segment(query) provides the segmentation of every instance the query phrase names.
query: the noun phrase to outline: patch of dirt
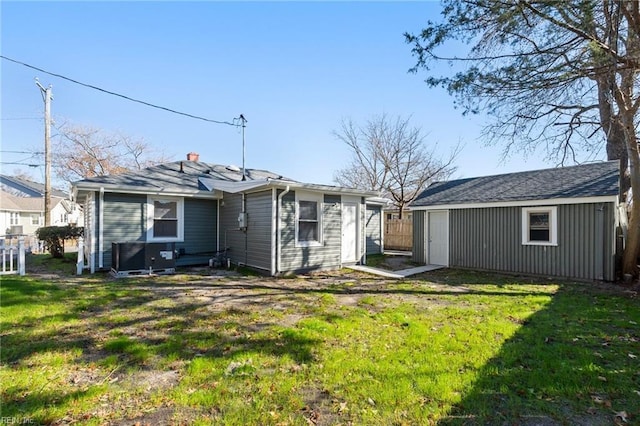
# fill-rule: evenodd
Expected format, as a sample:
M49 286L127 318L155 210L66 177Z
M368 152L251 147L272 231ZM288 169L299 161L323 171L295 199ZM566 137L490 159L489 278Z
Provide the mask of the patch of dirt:
M124 387L133 388L142 388L149 392L171 388L177 385L180 379L178 371L173 370L165 371L150 370L148 371L143 371L127 374L121 382Z
M391 256L387 255L389 256L385 256L385 260L380 266L381 268L390 270L394 271L412 268L416 266L411 260L411 257L407 256L399 255L395 256Z

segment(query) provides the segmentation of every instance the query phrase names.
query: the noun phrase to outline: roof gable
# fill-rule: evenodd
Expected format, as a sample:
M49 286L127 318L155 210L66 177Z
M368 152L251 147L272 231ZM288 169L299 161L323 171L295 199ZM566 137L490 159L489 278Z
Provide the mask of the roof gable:
M0 175L0 185L5 192L11 193L17 196L28 197L40 197L44 196L45 188L44 184L17 177L5 175ZM66 198L68 194L56 188L51 188L51 195L57 197Z
M619 194L619 161L610 161L566 167L462 179L445 182L438 182L431 185L413 202L412 206L421 206L509 202L569 198L597 197L602 196L614 196Z

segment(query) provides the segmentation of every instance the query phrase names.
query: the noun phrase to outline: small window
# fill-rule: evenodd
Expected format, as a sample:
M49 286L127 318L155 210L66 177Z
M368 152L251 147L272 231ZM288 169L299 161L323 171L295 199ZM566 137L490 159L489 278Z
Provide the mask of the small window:
M36 214L32 214L31 217L31 224L36 226L40 224L40 215Z
M522 244L527 245L557 245L557 207L539 207L534 208L522 208Z
M321 208L322 204L320 195L314 194L302 194L297 196L297 218L296 243L302 246L319 245L322 243L321 226Z
M173 198L154 198L150 197L148 204L148 221L147 232L148 240L177 241L182 240L183 225L182 220L182 200Z
M10 215L10 225L19 225L19 213L15 212L11 212Z

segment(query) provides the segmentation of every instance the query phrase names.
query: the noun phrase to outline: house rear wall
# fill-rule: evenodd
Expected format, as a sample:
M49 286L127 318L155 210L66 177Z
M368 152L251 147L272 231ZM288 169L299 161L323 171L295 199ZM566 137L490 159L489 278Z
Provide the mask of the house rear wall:
M341 211L341 197L337 195L324 195L322 222L324 240L322 246L300 247L295 247L295 192L291 191L284 196L282 202L282 212L280 216L282 233L282 244L281 269L286 272L305 271L319 269L338 268L341 264L341 242L342 234Z
M272 190L246 194L246 209L248 220L246 232L239 229L238 217L242 209L242 194L224 194L224 205L220 210L221 219L220 223L221 231L221 249L230 248L228 254L234 264L243 264L269 272L271 272L272 224L273 198Z
M104 227L103 236L104 260L103 264L106 269L111 268L111 243L118 242L146 241L146 207L147 197L143 195L136 195L116 193L104 193L103 215ZM184 242L176 242L176 250L184 249L184 255L177 259L176 264L180 266L206 264L217 248L217 200L195 199L186 198L184 202ZM95 238L99 238L99 229L97 225ZM100 200L97 192L95 200Z

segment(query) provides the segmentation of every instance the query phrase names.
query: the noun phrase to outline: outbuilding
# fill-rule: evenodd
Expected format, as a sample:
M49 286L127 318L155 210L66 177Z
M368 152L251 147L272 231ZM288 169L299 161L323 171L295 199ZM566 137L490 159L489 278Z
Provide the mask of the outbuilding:
M619 162L609 161L574 166L455 180L431 184L412 204L413 218L413 260L420 263L442 265L450 267L562 277L574 279L612 281L616 279L616 267L621 223L626 225L626 213L619 201Z

